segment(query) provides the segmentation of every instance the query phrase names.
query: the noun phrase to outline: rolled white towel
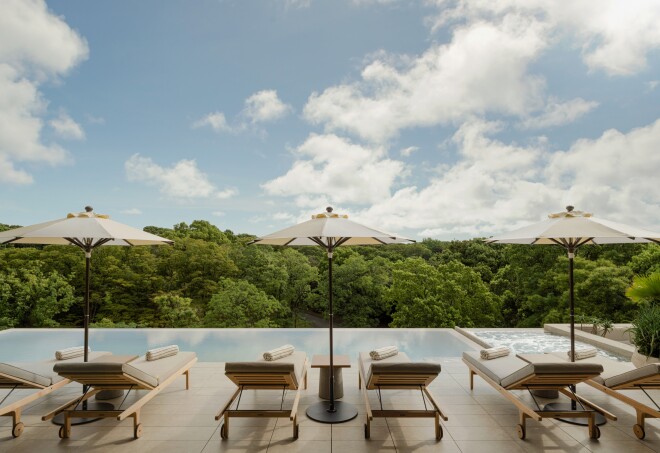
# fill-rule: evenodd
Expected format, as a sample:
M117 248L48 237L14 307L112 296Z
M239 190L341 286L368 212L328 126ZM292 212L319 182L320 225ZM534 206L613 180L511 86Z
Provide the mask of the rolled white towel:
M370 356L372 360L382 360L386 358L394 356L398 354L398 348L395 346L388 346L380 348L370 351Z
M503 346L500 346L491 348L487 349L480 350L480 356L482 359L489 360L509 355L511 351L509 347Z
M84 355L84 346L80 346L76 347L72 347L56 351L55 354L56 360L65 360L73 358L80 357ZM88 352L91 352L91 350L88 346Z
M595 348L583 348L579 349L575 349L575 360L580 360L592 357L595 357L597 354L597 349ZM571 354L570 349L567 353L567 354L570 360Z
M178 354L179 350L178 345L169 345L167 346L161 347L153 349L147 351L146 356L146 361L152 361L160 359Z
M295 348L290 344L286 344L277 348L264 352L263 355L264 360L269 361L273 361L290 355L294 353Z

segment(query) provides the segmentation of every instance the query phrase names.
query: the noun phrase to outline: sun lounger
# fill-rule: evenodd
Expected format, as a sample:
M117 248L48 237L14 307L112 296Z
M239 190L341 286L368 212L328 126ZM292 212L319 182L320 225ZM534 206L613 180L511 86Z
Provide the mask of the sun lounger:
M61 361L53 359L36 362L22 362L0 363L0 388L11 390L3 398L0 405L16 390L33 389L37 391L30 394L19 400L0 408L0 416L9 416L13 418L12 437L19 437L22 433L25 425L20 421L22 410L26 405L72 382L60 376L53 371L53 366L58 363L75 363L83 361L83 356ZM89 360L97 359L102 356L110 354L109 352L89 352Z
M448 420L441 410L427 387L440 374L441 368L439 364L423 362L412 362L405 353L400 352L396 355L380 360L373 360L368 352L361 352L359 356L359 387L362 391L366 407L365 439L370 437L370 424L374 417L409 417L424 418L429 417L435 419L435 432L437 441L442 438L443 432L439 419ZM381 390L392 390L395 389L420 390L425 409L409 410L383 410ZM380 409L372 410L368 398L367 390L377 390L380 403ZM426 409L426 398L430 403L430 408Z
M601 365L604 370L602 374L587 381L587 384L633 407L636 412L637 423L633 427L633 431L640 440L646 436L645 427L645 418L660 418L660 408L656 402L645 390L660 389L660 363L654 363L638 368L628 362L621 362L599 355L578 361L581 363L593 363ZM649 406L620 392L620 390L642 390L655 406L655 408ZM565 353L551 353L556 357L568 360Z
M612 420L617 417L574 393L570 386L595 378L603 371L603 367L597 364L568 362L542 354L524 356L526 360L510 355L490 360L481 359L479 352L463 352L463 360L470 370L470 389L474 387L474 374L478 375L513 403L519 410L519 423L517 427L519 439L524 439L526 435L526 417L539 421L545 418L587 418L590 438L596 439L600 437L600 430L595 423L595 416L597 412ZM568 411L541 410L531 390L556 390L576 402L577 409ZM532 408L511 391L513 390L528 390L537 407Z
M134 438L139 438L142 433L142 426L140 422L140 409L149 401L175 380L178 376L186 375L186 389L189 389L189 370L198 360L194 352L179 352L178 354L148 362L145 355L135 359L134 356L115 356L111 355L95 361L83 363L57 363L53 369L61 376L89 387L83 395L74 399L41 418L46 421L60 413L64 414L65 423L59 430L60 438L69 438L71 433L71 417L115 418L120 421L133 416L134 424ZM106 411L86 410L79 407L82 403L103 390L148 390L146 394L127 408Z
M300 398L301 388L307 388L307 360L305 352L295 351L291 355L272 361L266 361L261 357L253 362L229 362L225 364L225 375L238 386L236 390L215 417L216 421L224 417L220 432L221 438L226 439L229 434L229 418L234 417L288 417L293 423L293 438L297 440L299 429L297 418L297 410ZM280 410L263 410L239 409L242 392L249 389L256 390L270 389L283 391ZM296 392L291 410L282 410L286 390L296 390ZM232 409L233 401L237 401L236 406Z

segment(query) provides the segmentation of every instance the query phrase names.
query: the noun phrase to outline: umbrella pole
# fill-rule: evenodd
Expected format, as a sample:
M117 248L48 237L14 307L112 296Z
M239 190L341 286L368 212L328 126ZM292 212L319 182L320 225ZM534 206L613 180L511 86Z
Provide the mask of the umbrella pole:
M328 252L329 280L329 321L330 367L329 389L330 401L330 406L327 412L335 412L334 383L334 373L333 350L333 320L334 316L333 309L332 271L333 259L333 253L331 248Z
M328 257L329 323L329 339L330 343L329 347L330 351L329 360L329 401L323 401L309 406L306 412L307 416L312 420L319 422L332 424L337 423L342 423L354 419L358 414L357 410L352 404L340 401L335 401L335 385L333 349L333 322L334 314L333 310L332 279L333 254L334 244L330 243L327 247Z
M84 334L84 362L88 362L89 329L90 309L90 287L91 265L91 249L83 249L85 253L85 279L84 302L84 314L83 318ZM86 400L82 402L82 409L89 411L107 411L114 410L114 404L103 402L89 402ZM90 423L102 419L91 415L86 417L74 417L70 418L71 425L78 425ZM63 412L52 418L52 423L61 426L65 425L66 421ZM83 396L88 390L89 386L83 384Z
M84 300L84 362L88 362L89 329L90 296L90 281L91 259L91 251L85 251L86 265L85 289Z
M566 247L568 253L569 265L569 301L570 323L570 358L571 362L575 362L575 336L574 313L574 258L576 247L572 245ZM570 405L565 403L550 403L545 405L544 410L551 411L577 411L577 404L575 400L571 399ZM588 420L579 418L560 418L556 419L569 424L582 425L588 425ZM602 425L606 423L605 417L599 413L594 413L594 421L596 425ZM570 385L572 392L576 394L576 385Z

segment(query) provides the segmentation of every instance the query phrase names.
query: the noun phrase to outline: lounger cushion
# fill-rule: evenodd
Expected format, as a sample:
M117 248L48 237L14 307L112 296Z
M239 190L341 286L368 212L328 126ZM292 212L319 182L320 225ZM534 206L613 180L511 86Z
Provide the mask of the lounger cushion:
M636 381L640 379L649 378L660 374L660 364L656 363L650 364L643 367L637 368L630 362L621 362L600 355L588 358L580 361L581 362L595 363L603 366L603 371L600 376L593 378L593 381L611 388L622 386L630 382ZM561 353L553 353L553 354L561 357Z
M37 362L18 362L0 363L0 373L25 381L31 382L40 387L47 387L65 379L52 370L55 364L74 363L81 363L85 358L81 356L65 360L50 359ZM111 353L100 351L90 352L88 356L89 361ZM1 382L9 381L5 378L0 378Z
M561 361L546 363L529 363L519 358L510 356L489 360L484 360L479 357L476 352L464 352L463 357L478 368L501 386L506 388L533 374L562 374L566 375L581 374L588 374L599 375L603 370L602 365L591 363L573 363L565 361Z
M262 373L266 374L283 373L293 373L295 386L297 387L302 378L306 356L305 352L295 350L292 354L274 361L265 361L262 356L251 362L227 362L225 365L225 374L242 373Z
M157 386L164 380L171 376L196 357L195 352L180 352L179 354L161 359L156 361L146 361L146 354L128 363L106 362L98 361L83 363L64 363L60 362L54 366L54 371L66 376L70 374L87 375L96 375L101 376L126 374L153 387Z
M521 359L513 355L506 356L490 360L482 359L479 352L473 351L467 351L463 353L463 358L472 364L487 376L498 384L501 384L502 379L520 371L528 365L528 363Z
M441 370L441 365L436 363L424 362L412 362L405 352L400 352L396 355L379 360L373 360L368 352L361 352L359 355L359 364L368 384L370 382L372 375L383 374L439 374Z

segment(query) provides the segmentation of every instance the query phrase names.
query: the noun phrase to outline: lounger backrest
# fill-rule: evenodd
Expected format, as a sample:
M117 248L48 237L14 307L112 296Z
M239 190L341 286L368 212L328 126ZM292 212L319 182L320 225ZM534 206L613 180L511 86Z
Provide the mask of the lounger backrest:
M0 388L12 388L15 386L27 388L44 388L65 379L52 370L54 365L60 363L78 363L83 361L83 356L60 361L55 359L51 359L35 362L20 362L0 363ZM110 354L109 352L98 351L89 353L89 360L97 359L104 355Z
M510 389L533 387L539 388L544 387L564 387L570 385L579 383L599 375L603 370L603 366L598 364L584 363L559 362L557 363L531 363L513 373L500 381L500 385L505 388Z
M407 363L372 363L370 376L367 384L367 388L382 387L401 387L399 388L412 387L427 386L437 377L441 370L440 364L423 362L411 362Z
M292 355L273 361L258 360L250 362L227 362L225 365L225 373L229 379L237 385L246 389L253 388L275 388L279 389L283 388L297 389L304 370L306 359L306 353L299 351L295 351Z
M382 360L373 360L370 356L368 352L361 352L358 357L360 370L365 378L367 389L373 389L377 387L400 388L406 388L423 386L427 385L437 377L441 370L440 364L421 362L412 362L404 352L400 352L396 355Z

